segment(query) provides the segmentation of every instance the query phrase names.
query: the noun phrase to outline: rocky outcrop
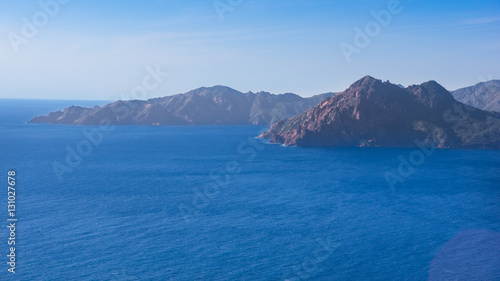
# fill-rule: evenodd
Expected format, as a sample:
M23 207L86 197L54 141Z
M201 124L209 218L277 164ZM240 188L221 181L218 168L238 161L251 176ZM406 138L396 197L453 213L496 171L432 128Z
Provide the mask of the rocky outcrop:
M405 88L367 76L353 84L345 91L321 102L300 115L279 121L259 137L268 138L271 142L294 146L341 146L412 147L422 145L443 148L500 148L500 114L483 111L456 101L450 93L440 85L433 81Z
M100 107L88 108L73 106L61 111L53 112L45 116L39 116L32 119L31 123L69 124L88 125L97 125L105 118L110 120L116 125L242 125L246 124L261 125L270 125L282 119L297 115L328 97L334 96L333 92L307 98L303 98L294 94L288 94L276 95L265 92L251 93L253 92L243 93L224 86L215 86L208 88L201 88L182 94L147 100L119 101Z
M455 99L465 104L470 105L483 110L500 112L500 80L491 80L491 81L480 83L473 86L464 88L451 92Z

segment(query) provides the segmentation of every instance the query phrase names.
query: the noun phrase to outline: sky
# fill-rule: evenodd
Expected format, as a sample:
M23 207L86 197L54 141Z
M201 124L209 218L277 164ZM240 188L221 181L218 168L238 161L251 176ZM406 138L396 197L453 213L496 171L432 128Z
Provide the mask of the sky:
M292 92L303 96L342 91L355 81L366 75L406 86L433 80L452 90L500 77L500 1L380 0L289 0L285 1L267 0L148 0L136 1L100 0L36 0L14 1L0 0L0 98L113 100L138 98L144 99L181 93L204 86L225 85L243 92L269 91L276 94Z

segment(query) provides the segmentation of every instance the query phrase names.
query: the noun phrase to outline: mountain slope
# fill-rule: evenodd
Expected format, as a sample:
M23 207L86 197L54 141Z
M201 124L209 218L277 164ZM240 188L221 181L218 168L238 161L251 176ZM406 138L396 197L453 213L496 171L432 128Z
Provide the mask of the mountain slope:
M259 137L268 138L274 143L280 143L293 146L371 146L414 147L420 143L427 146L434 146L442 148L500 148L500 114L480 110L463 104L455 100L449 92L437 83L432 81L419 85L415 85L405 88L367 76L353 84L345 91L323 101L299 115L281 121L273 125L270 130Z
M455 98L457 100L465 104L473 106L483 110L500 112L500 80L491 80L491 81L480 83L473 86L464 88L451 92Z
M225 86L216 86L208 88L200 88L186 93L143 101L136 100L132 101L118 101L101 107L87 108L73 106L62 111L53 112L45 116L39 116L32 119L31 123L98 125L104 119L109 119L116 125L241 125L245 124L264 125L269 125L282 119L297 115L316 104L321 100L334 95L334 93L328 93L308 98L303 98L294 94L275 95L265 92L254 93L250 92L245 94Z

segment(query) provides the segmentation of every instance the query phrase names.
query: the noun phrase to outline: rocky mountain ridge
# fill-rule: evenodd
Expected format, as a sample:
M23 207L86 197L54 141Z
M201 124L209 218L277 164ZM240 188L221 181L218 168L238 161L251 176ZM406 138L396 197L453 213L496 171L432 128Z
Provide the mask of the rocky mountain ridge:
M208 88L204 87L180 94L147 100L117 101L101 107L97 106L92 108L73 106L61 111L52 112L45 116L39 116L32 119L29 123L69 124L86 125L97 125L104 119L109 119L114 125L243 125L247 124L258 125L270 125L282 119L297 115L328 97L333 96L335 93L327 93L306 98L291 93L276 95L267 92L249 93L243 93L224 86L216 86Z
M500 112L500 80L493 80L485 82L479 83L473 86L460 89L451 92L455 99L463 103L483 110Z
M500 114L481 110L461 103L455 100L450 92L433 80L419 85L413 85L405 88L367 76L353 84L345 91L323 101L299 115L279 121L259 137L268 138L271 142L294 146L360 146L413 147L421 145L443 148L491 148L500 149Z

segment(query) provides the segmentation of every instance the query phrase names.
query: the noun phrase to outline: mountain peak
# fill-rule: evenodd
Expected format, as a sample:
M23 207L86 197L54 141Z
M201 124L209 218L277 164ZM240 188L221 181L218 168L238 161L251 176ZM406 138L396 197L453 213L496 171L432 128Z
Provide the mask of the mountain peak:
M435 81L431 81L418 85L413 85L407 88L402 88L396 85L366 76L353 84L349 89L297 116L279 122L273 125L269 131L260 136L271 139L271 142L295 146L370 146L413 147L420 143L442 148L491 148L500 149L500 120L499 115L479 110L474 111L469 117L456 122L451 122L445 118L446 113L464 105L454 100L450 93Z
M382 81L378 79L376 79L371 76L367 75L352 84L351 87L364 87L372 85L378 83L382 83Z
M340 94L340 96L346 95L350 97L351 100L355 99L360 102L363 100L370 100L372 103L376 100L380 102L388 101L393 99L397 99L400 93L405 90L396 85L389 82L390 81L383 82L379 79L374 78L370 76L366 76L361 79L353 83L347 90Z
M365 76L358 81L382 81L380 80L375 78L369 75L367 75Z
M413 94L422 102L427 105L431 107L445 107L449 105L455 101L451 93L438 83L432 80L418 85L413 85L408 88L408 91Z
M433 80L432 80L425 82L421 84L421 86L433 91L442 92L448 92L444 87L437 82Z
M190 92L208 92L206 91L213 92L240 92L230 87L222 85L213 85L215 86L207 87L202 87L189 91Z

